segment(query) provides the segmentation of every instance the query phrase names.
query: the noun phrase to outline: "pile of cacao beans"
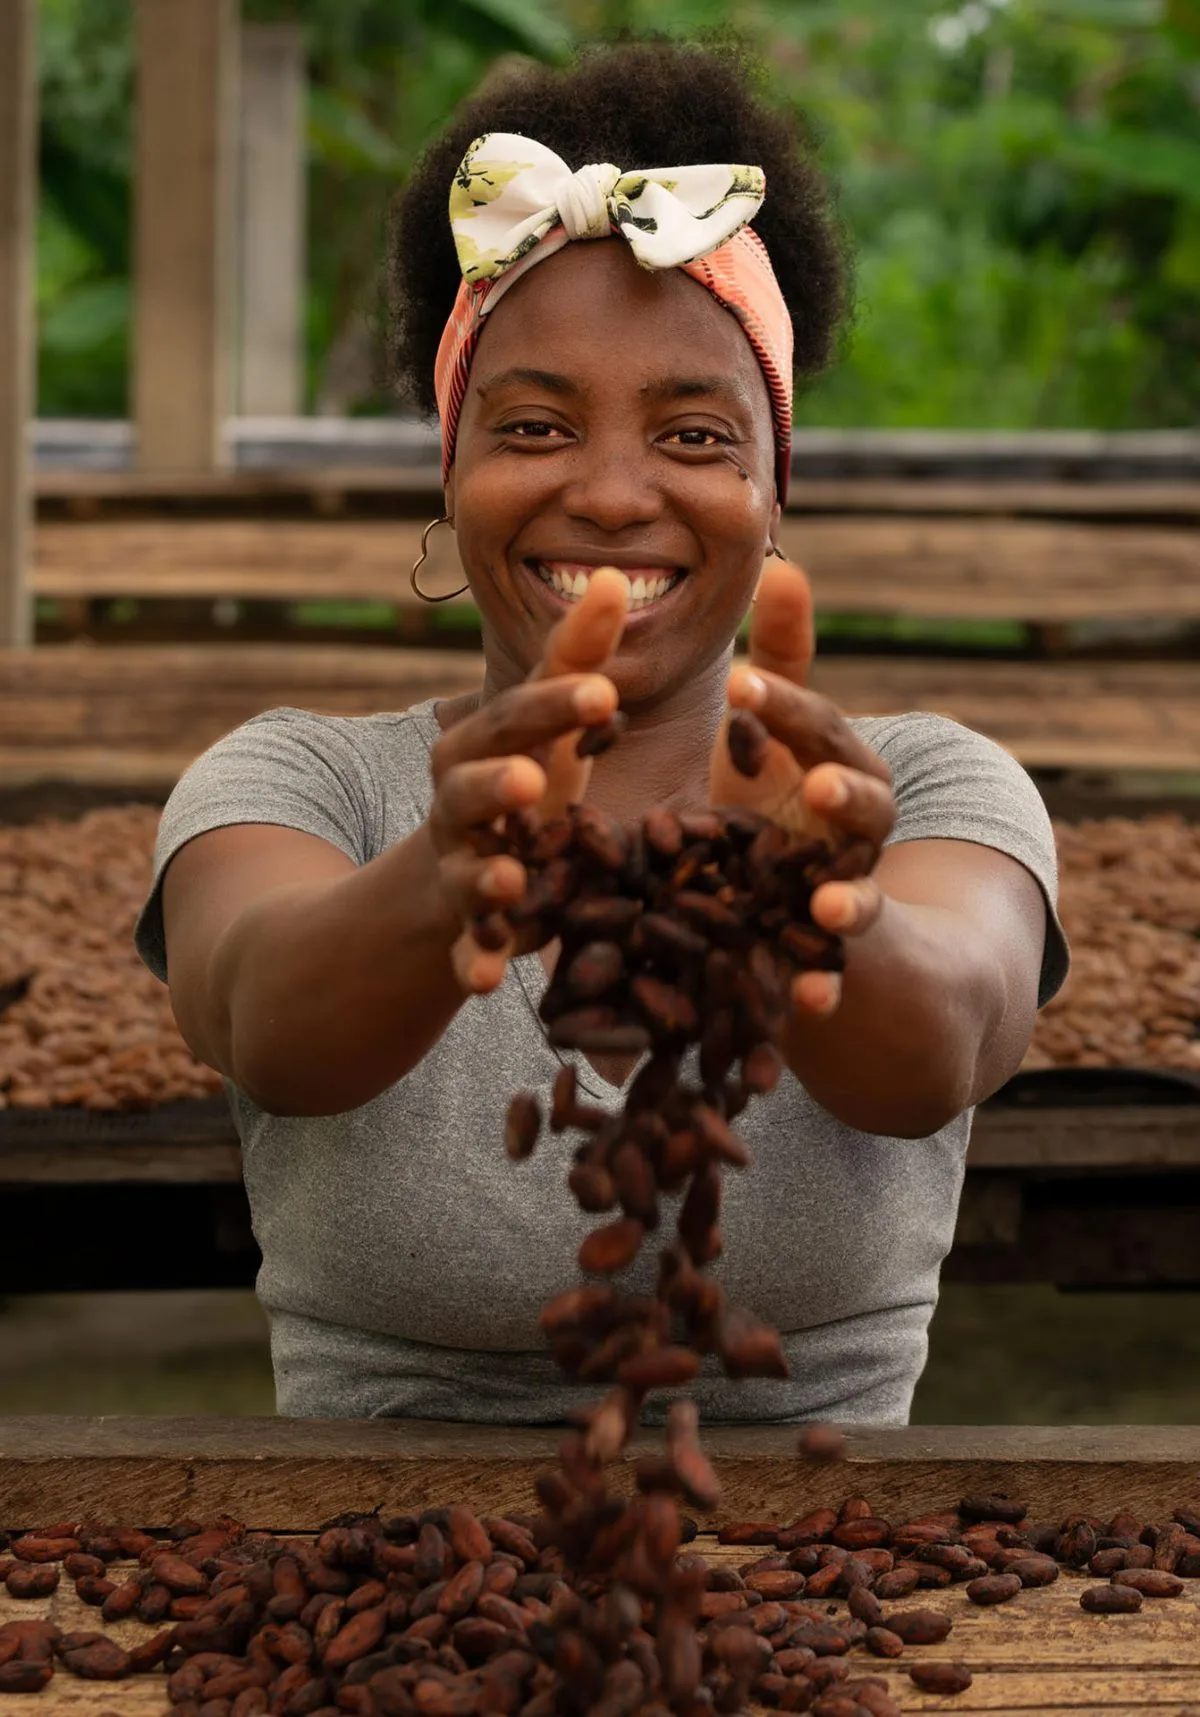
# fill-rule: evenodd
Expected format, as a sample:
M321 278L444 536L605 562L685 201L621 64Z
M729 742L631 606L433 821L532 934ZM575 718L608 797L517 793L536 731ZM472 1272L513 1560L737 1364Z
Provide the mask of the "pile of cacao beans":
M1157 1526L1124 1509L1108 1520L1076 1513L1039 1525L1021 1500L985 1495L899 1525L880 1519L867 1498L851 1497L785 1525L753 1521L726 1523L717 1536L730 1549L711 1563L684 1545L672 1554L682 1582L698 1595L694 1620L665 1630L653 1602L630 1586L568 1564L549 1516L479 1517L460 1504L396 1517L345 1517L314 1539L253 1535L227 1517L209 1526L184 1521L164 1535L65 1520L0 1543L0 1575L10 1597L48 1600L66 1576L100 1625L68 1631L37 1616L0 1623L0 1693L40 1692L57 1671L105 1683L153 1672L175 1717L468 1717L488 1713L533 1717L709 1716L759 1705L829 1717L896 1717L905 1668L920 1691L952 1694L970 1686L970 1671L942 1653L953 1619L935 1607L938 1592L959 1585L974 1605L1007 1602L1066 1577L1080 1588L1080 1606L1098 1615L1130 1613L1147 1601L1173 1600L1200 1574L1200 1502ZM699 1672L690 1695L670 1691Z
M1161 1067L1200 1074L1200 825L1173 814L1134 819L1116 817L1056 826L1060 873L1060 913L1072 947L1073 966L1064 989L1040 1014L1026 1067Z
M96 1110L139 1109L220 1092L219 1076L197 1063L177 1033L166 988L141 963L132 945L133 924L149 886L158 813L153 806L135 805L93 811L76 822L54 821L0 828L0 1107L33 1109L76 1105Z
M164 988L143 968L131 945L132 926L149 885L157 811L149 805L97 809L82 817L0 829L0 1107L146 1108L219 1092L218 1076L195 1061L178 1035ZM1169 815L1055 824L1059 851L1061 911L1072 945L1074 968L1065 990L1040 1016L1026 1066L1138 1066L1200 1070L1200 824Z

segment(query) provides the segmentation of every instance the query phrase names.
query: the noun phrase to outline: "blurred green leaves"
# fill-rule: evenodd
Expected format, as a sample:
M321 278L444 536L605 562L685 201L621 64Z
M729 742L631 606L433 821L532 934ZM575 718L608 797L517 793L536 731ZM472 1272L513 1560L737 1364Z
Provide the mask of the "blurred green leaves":
M388 395L346 351L370 346L388 201L456 105L487 76L535 59L562 61L576 42L646 27L685 36L728 23L740 28L760 54L773 96L818 138L858 255L858 311L838 367L799 400L799 421L841 427L1151 427L1193 424L1200 415L1200 0L243 0L249 19L301 18L310 43L309 395L354 410L390 409ZM126 410L131 100L130 0L40 0L43 121L43 209L39 225L40 409L45 413Z

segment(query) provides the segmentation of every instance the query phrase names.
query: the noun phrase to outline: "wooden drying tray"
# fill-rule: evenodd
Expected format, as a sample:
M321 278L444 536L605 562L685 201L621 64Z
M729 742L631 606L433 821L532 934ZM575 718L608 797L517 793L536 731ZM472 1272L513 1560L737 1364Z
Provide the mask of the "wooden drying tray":
M787 515L781 546L810 575L819 611L960 620L1013 620L1042 623L1140 618L1182 622L1200 621L1200 539L1194 518L1171 524L927 512ZM136 599L381 602L421 610L406 573L420 555L423 526L441 505L423 519L152 516L40 521L35 533L32 590L37 597L60 600ZM453 533L443 529L432 536L422 582L427 590L452 592L463 583Z
M482 659L476 652L370 646L238 643L201 645L54 645L0 652L0 785L46 780L134 787L170 785L196 755L221 735L266 709L287 704L335 715L361 715L476 689L482 677ZM813 685L841 708L858 715L885 715L918 708L943 713L996 740L1028 767L1193 771L1200 756L1200 670L1186 662L1026 663L833 656L817 660Z
M342 1510L404 1509L463 1499L483 1512L530 1510L532 1476L551 1462L558 1432L402 1422L9 1418L0 1422L0 1522L17 1527L90 1513L153 1527L230 1511L254 1527L307 1532ZM852 1431L846 1461L824 1469L797 1461L794 1428L727 1428L710 1432L706 1441L726 1490L719 1518L791 1519L817 1505L861 1492L882 1516L897 1519L953 1505L967 1492L1000 1491L1026 1498L1035 1516L1130 1509L1164 1521L1176 1505L1200 1506L1200 1428L916 1428ZM955 1619L955 1631L942 1647L910 1648L897 1663L854 1656L853 1673L882 1674L904 1711L950 1710L974 1714L1069 1712L1074 1717L1192 1713L1200 1700L1200 1595L1193 1581L1182 1599L1146 1603L1139 1615L1113 1618L1088 1616L1077 1605L1083 1577L1064 1575L1054 1586L1027 1592L1000 1609L974 1609L959 1588L923 1596ZM60 1673L40 1697L0 1696L0 1717L147 1717L167 1711L161 1675L114 1685L84 1683ZM951 1703L918 1693L906 1671L917 1658L965 1661L974 1673L974 1686ZM20 1605L0 1595L0 1619L47 1612L65 1627L96 1626L66 1581L52 1599ZM696 1543L715 1559L744 1562L756 1552L721 1548L706 1531ZM136 1622L112 1627L113 1635L130 1644L151 1631Z

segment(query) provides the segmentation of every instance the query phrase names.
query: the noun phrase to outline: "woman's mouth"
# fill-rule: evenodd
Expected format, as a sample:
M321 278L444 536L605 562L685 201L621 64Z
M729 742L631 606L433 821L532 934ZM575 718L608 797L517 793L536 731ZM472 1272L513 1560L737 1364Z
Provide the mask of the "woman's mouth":
M659 567L618 568L628 580L630 587L630 614L649 608L662 601L684 578L684 570ZM595 566L563 561L546 561L531 559L525 563L547 588L566 603L578 601L585 594L592 573L599 569Z

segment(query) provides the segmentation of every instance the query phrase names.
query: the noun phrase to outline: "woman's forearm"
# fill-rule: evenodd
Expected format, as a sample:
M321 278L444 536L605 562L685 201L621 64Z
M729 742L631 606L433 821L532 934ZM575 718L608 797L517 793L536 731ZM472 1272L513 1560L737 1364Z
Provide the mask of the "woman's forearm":
M862 1131L900 1137L926 1137L976 1101L976 1082L982 1046L999 1026L1005 1010L1003 983L980 940L959 914L888 899L872 930L848 942L841 1006L829 1019L794 1016L783 1046L788 1065L810 1094L837 1119Z
M425 828L348 876L272 890L235 918L214 949L208 980L220 1014L222 1070L263 1109L277 1115L339 1114L366 1103L405 1075L440 1037L465 997L451 970L450 950L459 929L436 889L436 857Z

